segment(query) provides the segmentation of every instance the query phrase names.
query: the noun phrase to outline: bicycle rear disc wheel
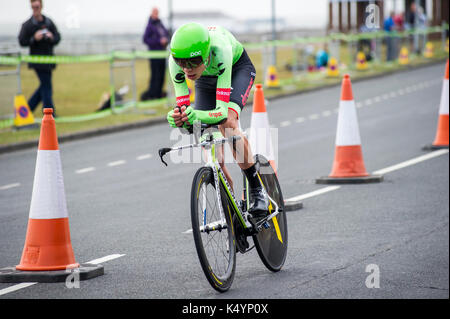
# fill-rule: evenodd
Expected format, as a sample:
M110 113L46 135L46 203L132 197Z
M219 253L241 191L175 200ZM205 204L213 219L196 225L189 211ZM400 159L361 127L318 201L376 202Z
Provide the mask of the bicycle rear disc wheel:
M221 198L223 210L223 217L221 217L212 168L208 167L202 167L197 172L193 181L191 193L191 216L193 235L199 260L206 278L213 288L220 292L225 292L231 287L234 277L236 262L236 250L234 241L232 220L231 216L232 212L221 186Z
M284 202L280 186L276 175L268 160L263 156L258 154L255 157L256 168L259 173L267 193L277 204L280 212L267 223L271 226L267 229L263 229L255 235L253 237L257 251L264 265L270 270L276 272L280 270L284 264L287 254L288 238L287 221L284 206Z

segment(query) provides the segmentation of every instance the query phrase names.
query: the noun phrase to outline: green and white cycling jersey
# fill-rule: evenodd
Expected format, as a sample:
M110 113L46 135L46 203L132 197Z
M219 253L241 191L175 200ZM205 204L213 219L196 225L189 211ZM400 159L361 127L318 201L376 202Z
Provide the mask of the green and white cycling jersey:
M206 69L201 75L208 77L217 77L216 98L216 102L215 109L208 111L196 110L197 117L201 122L211 124L218 123L227 118L230 101L232 73L232 67L240 58L244 49L241 43L228 31L222 27L208 27L211 43L209 59ZM181 67L176 64L171 55L169 61L169 69L172 82L174 86L176 98L177 106L190 105L190 97L185 75Z

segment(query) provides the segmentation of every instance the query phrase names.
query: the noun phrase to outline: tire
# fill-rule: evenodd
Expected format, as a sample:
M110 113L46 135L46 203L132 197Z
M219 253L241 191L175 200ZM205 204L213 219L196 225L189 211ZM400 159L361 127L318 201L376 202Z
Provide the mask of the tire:
M255 157L256 168L260 175L267 193L278 204L280 212L277 216L268 222L270 226L268 229L263 229L253 237L254 242L259 256L265 266L271 271L276 272L280 270L284 264L287 255L288 239L288 234L286 214L284 207L284 201L279 183L277 177L270 164L264 156L258 154Z
M195 173L191 191L191 216L193 235L198 257L204 273L208 281L214 289L220 292L225 292L230 288L234 278L236 263L236 251L232 221L232 210L225 195L225 190L221 186L221 199L227 226L225 229L209 231L205 231L203 220L206 219L206 225L218 225L213 223L220 220L220 215L217 198L215 191L214 177L212 168L208 167L202 167Z

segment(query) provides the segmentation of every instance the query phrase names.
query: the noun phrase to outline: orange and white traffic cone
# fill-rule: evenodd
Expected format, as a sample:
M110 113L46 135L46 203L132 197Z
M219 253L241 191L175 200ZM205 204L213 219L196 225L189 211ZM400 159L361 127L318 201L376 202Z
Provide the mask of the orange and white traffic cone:
M432 145L425 146L423 149L426 150L432 150L445 148L449 148L449 60L447 60L445 76L443 81L443 85L441 95L440 105L439 112L439 116L437 128L435 139Z
M249 141L253 155L261 154L268 160L276 175L277 173L277 164L275 158L275 150L272 141L272 134L273 130L271 130L268 117L262 85L260 84L256 84L253 101L253 111L251 119L251 124L249 136ZM291 211L303 208L303 203L299 200L293 200L284 202L284 209L287 211Z
M316 179L316 183L321 184L363 183L378 182L382 181L382 176L378 175L370 175L366 170L363 158L356 108L354 100L350 78L347 73L343 78L341 90L341 99L340 103L335 146L335 156L331 174L328 176Z
M63 179L62 168L54 119L52 115L53 109L45 108L42 123L35 172L26 239L20 263L12 270L7 268L0 270L0 282L21 282L25 281L52 282L65 280L71 269L76 269L82 275L80 280L91 278L103 274L103 267L94 265L88 267L80 266L75 260L70 238L69 223Z
M263 155L269 162L276 173L277 171L274 150L271 135L271 131L265 104L263 89L261 84L256 84L253 102L253 111L251 119L251 124L249 136L249 142L254 155L259 154Z

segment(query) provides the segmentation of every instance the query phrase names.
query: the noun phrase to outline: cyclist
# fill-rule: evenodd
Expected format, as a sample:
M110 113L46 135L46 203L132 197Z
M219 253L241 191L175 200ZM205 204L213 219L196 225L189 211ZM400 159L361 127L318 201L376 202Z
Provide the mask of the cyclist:
M267 213L269 201L257 173L248 141L239 129L239 115L245 105L256 76L255 68L243 47L230 32L220 26L207 28L197 23L187 23L176 30L171 40L171 55L169 59L169 70L175 91L177 107L168 112L167 119L171 127L182 127L186 128L197 121L208 124L218 124L221 132L226 138L235 135L242 137L232 149L233 155L249 181L250 205L249 212L254 216L260 216ZM190 104L189 90L186 81L186 77L195 82L195 110ZM223 154L219 154L221 166L231 185L231 178L223 163Z

